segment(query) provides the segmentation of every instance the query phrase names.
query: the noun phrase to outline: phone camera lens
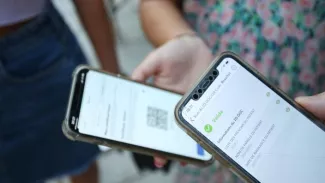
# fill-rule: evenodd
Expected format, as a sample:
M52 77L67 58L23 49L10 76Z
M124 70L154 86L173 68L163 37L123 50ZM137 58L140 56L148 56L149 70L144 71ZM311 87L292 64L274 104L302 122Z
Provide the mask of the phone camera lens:
M218 71L213 71L213 75L216 76L218 75Z
M194 100L197 100L199 98L198 94L194 94L193 97Z
M202 94L201 93L203 92L202 89L198 89L198 93Z
M213 76L209 76L209 80L213 80L215 78Z

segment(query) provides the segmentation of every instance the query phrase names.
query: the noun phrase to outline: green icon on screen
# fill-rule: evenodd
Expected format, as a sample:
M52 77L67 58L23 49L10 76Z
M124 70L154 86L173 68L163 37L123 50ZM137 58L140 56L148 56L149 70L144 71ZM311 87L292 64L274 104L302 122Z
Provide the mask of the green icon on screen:
M266 95L268 98L270 96L270 92L267 92Z
M213 129L211 125L210 124L206 124L204 127L205 132L209 133L212 132L212 128Z

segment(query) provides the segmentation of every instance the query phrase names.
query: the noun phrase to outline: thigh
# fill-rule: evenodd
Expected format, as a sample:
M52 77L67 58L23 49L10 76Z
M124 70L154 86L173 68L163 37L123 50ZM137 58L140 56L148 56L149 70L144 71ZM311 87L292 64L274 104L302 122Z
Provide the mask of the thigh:
M42 17L37 23L33 22L33 27L27 25L27 29L21 30L13 35L10 35L11 39L0 40L0 47L3 48L0 53L0 182L34 182L66 174L77 173L87 168L88 164L93 161L99 151L97 146L84 143L73 142L64 137L61 127L65 114L71 82L72 71L80 64L86 64L85 59L74 37L63 22L56 22L56 27L53 27L54 22L50 18ZM58 16L56 12L50 16Z
M2 91L0 92L1 98L0 133L0 162L2 162L8 176L15 179L21 177L14 177L18 174L23 175L24 179L36 180L50 177L70 172L82 166L92 160L98 151L97 147L88 144L72 142L65 138L61 130L61 125L63 121L69 93L72 72L79 63L74 60L66 58L58 61L46 72L42 72L42 77L36 77L37 79L24 82L14 82L10 80L1 84Z

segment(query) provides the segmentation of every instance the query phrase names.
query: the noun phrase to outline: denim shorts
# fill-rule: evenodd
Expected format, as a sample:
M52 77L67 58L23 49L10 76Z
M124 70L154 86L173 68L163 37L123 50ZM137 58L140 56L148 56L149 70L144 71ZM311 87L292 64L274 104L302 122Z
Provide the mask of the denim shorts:
M53 5L49 5L43 13L27 24L20 29L4 37L0 38L0 183L18 183L41 182L49 178L81 172L86 169L89 164L93 162L100 151L97 146L79 142L73 142L67 139L63 134L61 130L61 125L65 115L73 71L77 65L87 63L75 38L56 10L54 9Z

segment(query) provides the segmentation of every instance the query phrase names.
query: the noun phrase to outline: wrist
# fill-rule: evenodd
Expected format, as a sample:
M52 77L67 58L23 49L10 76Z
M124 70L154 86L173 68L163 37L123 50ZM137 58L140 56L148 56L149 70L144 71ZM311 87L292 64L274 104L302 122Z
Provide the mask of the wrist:
M176 35L173 40L177 39L184 40L190 43L194 42L198 44L202 44L203 46L208 48L208 44L205 41L205 40L200 37L196 32L190 31L191 32L187 32Z
M173 39L181 39L185 37L199 37L197 33L193 31L188 31L186 32L185 32L175 35Z

